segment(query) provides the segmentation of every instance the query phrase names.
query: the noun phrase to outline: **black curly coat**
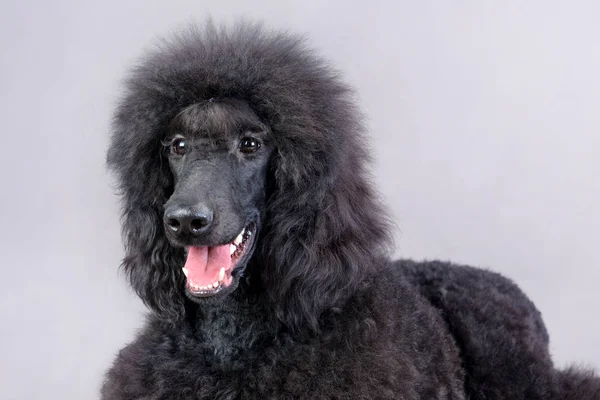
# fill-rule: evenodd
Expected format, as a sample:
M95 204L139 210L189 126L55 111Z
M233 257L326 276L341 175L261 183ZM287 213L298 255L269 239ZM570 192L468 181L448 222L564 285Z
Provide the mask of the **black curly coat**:
M548 354L548 337L538 311L513 283L498 275L472 268L439 263L389 262L387 256L389 242L386 218L370 187L365 168L367 156L360 116L349 89L329 66L294 35L267 31L259 25L244 23L227 30L208 24L206 30L191 29L160 45L133 70L115 116L108 162L117 175L123 198L123 230L127 249L123 267L133 288L153 312L138 338L120 352L101 390L105 399L600 399L600 381L591 375L573 370L556 372ZM187 245L218 245L229 242L249 219L257 226L253 246L235 268L230 289L209 299L190 296L183 271ZM175 237L163 220L166 208L185 201L210 203L211 231L196 238ZM250 156L236 151L236 142L248 132L258 135L263 146ZM170 140L179 133L191 139L185 158L172 156Z

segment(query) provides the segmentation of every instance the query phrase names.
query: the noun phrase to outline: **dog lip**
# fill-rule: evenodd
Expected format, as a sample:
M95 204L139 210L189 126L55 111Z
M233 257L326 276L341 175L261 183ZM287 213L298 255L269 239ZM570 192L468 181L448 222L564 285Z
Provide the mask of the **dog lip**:
M244 227L241 232L243 233L248 232L251 236L253 239L256 235L256 223L253 221L246 223ZM239 233L229 240L222 243L216 244L205 244L210 247L213 246L220 246L229 244L233 244L234 242L237 238L239 234Z

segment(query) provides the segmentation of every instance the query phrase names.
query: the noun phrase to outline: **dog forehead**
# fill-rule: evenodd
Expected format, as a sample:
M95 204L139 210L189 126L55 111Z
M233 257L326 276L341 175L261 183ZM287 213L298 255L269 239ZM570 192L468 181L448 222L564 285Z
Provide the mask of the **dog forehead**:
M247 131L263 131L264 127L259 118L245 102L236 99L217 101L211 98L211 100L191 105L183 109L172 121L171 126L172 131L197 137L211 139L227 139L233 136L237 136Z

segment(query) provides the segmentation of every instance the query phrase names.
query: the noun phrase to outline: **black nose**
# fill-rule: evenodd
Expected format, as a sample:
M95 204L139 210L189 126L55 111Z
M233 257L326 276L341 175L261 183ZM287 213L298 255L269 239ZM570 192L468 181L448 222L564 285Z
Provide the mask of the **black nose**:
M164 218L164 222L166 227L173 232L178 235L186 233L190 233L193 235L200 235L208 230L213 220L213 212L208 207L202 206L197 206L195 207L170 207L165 211Z

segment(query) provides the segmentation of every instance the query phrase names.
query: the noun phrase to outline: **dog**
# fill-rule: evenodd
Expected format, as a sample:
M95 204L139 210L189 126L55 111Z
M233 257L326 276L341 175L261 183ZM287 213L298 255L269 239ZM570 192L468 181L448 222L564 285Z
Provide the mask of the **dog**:
M122 198L125 256L122 267L131 285L151 311L144 329L117 357L102 386L102 399L456 399L600 399L600 381L591 371L554 369L548 350L548 335L538 310L513 282L493 272L441 262L390 261L389 220L371 185L366 169L369 155L361 114L353 101L353 93L331 66L295 34L267 30L261 24L243 23L224 28L208 23L204 29L192 27L163 42L132 70L114 117L108 163L116 175Z

